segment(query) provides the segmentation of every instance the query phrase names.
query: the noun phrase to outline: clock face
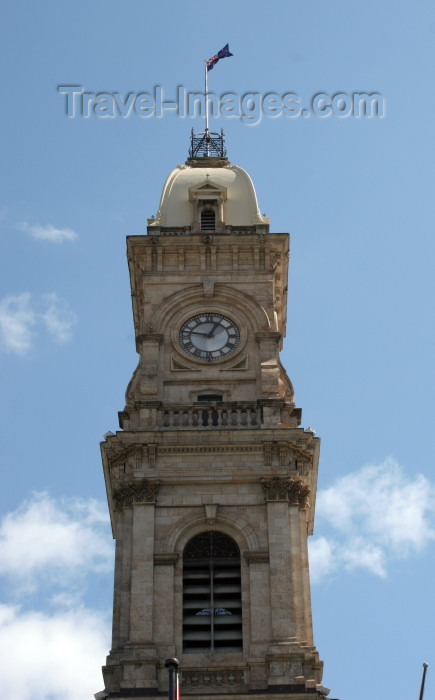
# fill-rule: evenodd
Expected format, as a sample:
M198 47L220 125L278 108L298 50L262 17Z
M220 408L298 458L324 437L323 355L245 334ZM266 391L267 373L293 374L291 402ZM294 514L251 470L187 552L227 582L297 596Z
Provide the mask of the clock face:
M209 361L219 360L226 357L236 349L240 340L240 332L234 321L224 315L217 313L209 313L208 312L194 316L186 321L182 326L179 332L179 342L183 350L192 356L199 359Z

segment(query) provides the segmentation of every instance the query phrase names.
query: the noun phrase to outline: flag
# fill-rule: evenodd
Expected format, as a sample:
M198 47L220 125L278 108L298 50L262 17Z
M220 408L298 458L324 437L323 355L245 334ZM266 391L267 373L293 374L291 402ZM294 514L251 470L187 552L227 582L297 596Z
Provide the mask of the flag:
M229 51L229 46L230 45L226 44L223 49L222 49L214 56L210 59L206 61L207 71L210 71L219 60L226 57L230 57L234 55Z

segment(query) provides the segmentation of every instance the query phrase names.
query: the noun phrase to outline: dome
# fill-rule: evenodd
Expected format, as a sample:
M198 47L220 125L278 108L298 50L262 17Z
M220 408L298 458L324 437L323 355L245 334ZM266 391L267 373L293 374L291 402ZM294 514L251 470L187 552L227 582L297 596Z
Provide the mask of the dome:
M207 167L204 162L200 166L187 164L178 166L170 173L163 187L160 203L156 218L151 225L159 227L176 227L191 226L192 222L193 202L198 199L204 201L211 199L223 201L224 217L225 225L234 226L250 226L268 223L268 219L263 219L259 210L253 182L245 170L226 161L225 165Z

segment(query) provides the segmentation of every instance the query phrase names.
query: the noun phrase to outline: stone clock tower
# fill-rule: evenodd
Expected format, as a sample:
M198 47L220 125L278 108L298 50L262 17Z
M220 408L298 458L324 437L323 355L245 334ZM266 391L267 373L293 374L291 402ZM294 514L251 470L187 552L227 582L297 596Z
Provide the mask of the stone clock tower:
M313 431L300 428L301 410L295 407L293 388L279 358L286 327L287 279L289 235L269 232L269 221L260 214L253 184L247 172L227 160L222 135L206 133L193 135L187 164L174 168L164 184L157 217L148 221L147 235L129 236L127 242L138 365L127 388L125 409L119 414L121 431L107 435L101 447L113 532L116 542L112 647L103 671L106 690L96 696L116 698L158 698L167 694L168 674L163 662L174 655L180 662L182 697L273 699L291 695L294 700L315 700L329 691L321 685L322 665L313 642L307 540L313 529L319 447Z

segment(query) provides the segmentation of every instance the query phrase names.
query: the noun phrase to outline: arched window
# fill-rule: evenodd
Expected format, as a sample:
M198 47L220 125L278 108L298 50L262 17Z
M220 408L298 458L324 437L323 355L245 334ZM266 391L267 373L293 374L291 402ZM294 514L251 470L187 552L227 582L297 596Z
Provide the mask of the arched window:
M206 208L201 211L201 231L216 231L216 217L215 210L211 208Z
M228 536L216 530L199 534L187 543L183 556L183 651L193 653L215 651L242 651L242 643L240 553L238 545Z

